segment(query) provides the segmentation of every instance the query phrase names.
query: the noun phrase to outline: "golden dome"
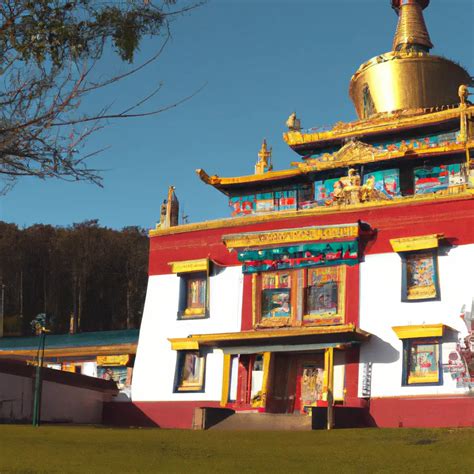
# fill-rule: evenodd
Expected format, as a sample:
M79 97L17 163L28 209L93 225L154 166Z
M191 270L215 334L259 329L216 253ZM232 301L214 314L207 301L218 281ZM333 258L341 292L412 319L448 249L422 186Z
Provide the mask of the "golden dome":
M471 80L470 75L462 67L451 61L442 57L429 55L429 50L432 45L424 20L422 10L428 6L430 0L392 0L392 5L399 17L398 24L393 44L393 51L376 57L363 64L351 79L349 93L360 119L366 118L376 114L394 112L399 110L422 109L451 105L459 103L458 89L461 84L469 84Z

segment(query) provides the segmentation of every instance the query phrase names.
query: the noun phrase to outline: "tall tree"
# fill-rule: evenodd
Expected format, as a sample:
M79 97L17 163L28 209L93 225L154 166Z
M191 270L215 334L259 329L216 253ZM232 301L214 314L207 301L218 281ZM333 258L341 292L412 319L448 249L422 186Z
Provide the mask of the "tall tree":
M85 139L101 127L101 123L106 119L133 117L155 114L177 105L177 103L145 111L141 107L159 92L161 85L155 83L141 99L120 111L107 107L88 115L81 110L81 100L97 91L137 72L158 58L169 38L171 20L180 14L197 6L197 2L186 0L134 0L105 2L97 0L5 0L0 3L0 71L3 80L0 84L0 175L4 181L0 191L5 192L20 176L52 177L70 180L87 180L100 185L101 177L97 170L88 167L87 157L79 152ZM123 74L97 81L93 80L93 72L107 48L112 48L124 62L131 63L143 38L149 36L162 38L161 48L147 61L137 66L132 66Z

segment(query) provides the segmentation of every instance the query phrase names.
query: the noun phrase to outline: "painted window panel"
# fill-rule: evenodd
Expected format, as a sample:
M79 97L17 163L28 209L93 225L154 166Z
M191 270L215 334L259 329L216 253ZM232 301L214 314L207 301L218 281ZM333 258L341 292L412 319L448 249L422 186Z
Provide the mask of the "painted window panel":
M414 171L414 186L415 194L421 194L430 193L446 189L450 186L460 185L465 183L465 179L462 165L458 163L459 164L442 165L438 166L417 168Z
M208 277L206 272L193 272L195 273L183 274L181 276L181 286L180 305L178 313L178 317L181 319L190 319L196 317L204 317L207 315L208 299Z
M335 266L333 267L327 267L308 269L308 275L306 293L306 310L303 319L303 324L308 325L344 324L345 302L345 266Z
M413 301L436 300L440 299L437 258L437 249L430 249L416 252L407 252L402 255L403 263L402 301Z
M398 169L390 169L386 170L381 170L368 173L364 175L363 184L366 184L369 178L373 177L375 181L375 189L380 192L388 198L392 198L400 195L400 178Z
M442 373L440 369L441 365L440 356L440 343L438 339L428 339L422 340L412 339L404 340L404 385L425 384L442 384Z
M315 182L315 200L317 204L321 206L325 206L328 201L332 201L334 197L334 186L341 178L333 178L329 179Z
M284 272L276 272L272 273L262 273L262 288L261 319L263 320L269 318L288 318L292 316L291 295L291 277L290 273Z
M204 387L205 360L205 356L201 355L198 351L180 351L178 354L177 369L175 389L176 392L192 392L190 391L198 392L203 391Z

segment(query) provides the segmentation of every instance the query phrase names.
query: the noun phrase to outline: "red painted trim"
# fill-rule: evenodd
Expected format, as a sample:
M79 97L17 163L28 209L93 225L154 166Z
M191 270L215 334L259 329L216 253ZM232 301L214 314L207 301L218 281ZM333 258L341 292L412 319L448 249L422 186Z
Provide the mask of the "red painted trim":
M350 212L336 212L327 215L286 218L279 220L255 224L181 233L152 237L150 243L149 275L170 274L169 262L210 257L221 264L231 266L240 265L235 251L229 252L222 242L222 235L229 234L310 226L333 225L355 222L359 220L366 222L377 231L377 235L366 247L365 254L373 254L393 252L389 240L395 238L436 233L442 233L456 245L474 243L474 227L470 224L474 218L474 199L467 198L447 201L403 204L379 208L354 210Z
M345 388L344 405L349 406L357 407L361 406L361 399L358 398L359 370L359 364L360 346L354 346L345 351Z
M164 401L162 402L110 402L104 404L103 417L103 423L107 425L120 426L135 426L169 428L191 429L193 418L195 408L209 407L216 408L220 408L220 403L217 401L192 401L180 402Z
M459 397L389 398L371 399L366 426L391 427L401 427L433 428L444 427L474 427L474 398L469 396ZM118 426L136 426L170 428L191 429L194 409L206 407L219 408L219 401L189 401L187 402L110 402L104 404L103 419L104 424Z
M370 402L370 414L376 426L381 427L408 427L412 428L463 427L474 427L474 398L471 396L463 397L445 397L427 398L423 397L417 398L384 398L372 399Z
M243 283L242 306L242 316L241 329L242 331L249 330L253 329L252 306L252 275L246 273L243 277Z
M346 306L345 323L352 323L358 327L359 321L359 286L360 282L359 273L359 264L352 266L346 266L346 295L345 299L346 301Z

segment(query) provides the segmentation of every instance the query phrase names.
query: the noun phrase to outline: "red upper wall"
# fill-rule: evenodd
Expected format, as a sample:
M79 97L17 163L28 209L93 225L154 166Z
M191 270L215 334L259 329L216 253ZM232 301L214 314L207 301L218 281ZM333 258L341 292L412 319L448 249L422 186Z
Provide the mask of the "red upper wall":
M392 252L389 240L394 238L437 233L442 233L454 245L474 243L474 198L466 198L440 201L408 204L397 206L389 206L364 210L359 209L349 212L335 212L331 214L300 217L300 216L233 227L221 227L217 229L194 231L151 237L150 244L149 275L154 275L170 273L169 261L190 260L209 257L221 265L238 265L236 252L229 252L222 241L222 236L228 234L300 227L344 224L356 222L360 220L369 224L377 233L365 250L365 254Z

